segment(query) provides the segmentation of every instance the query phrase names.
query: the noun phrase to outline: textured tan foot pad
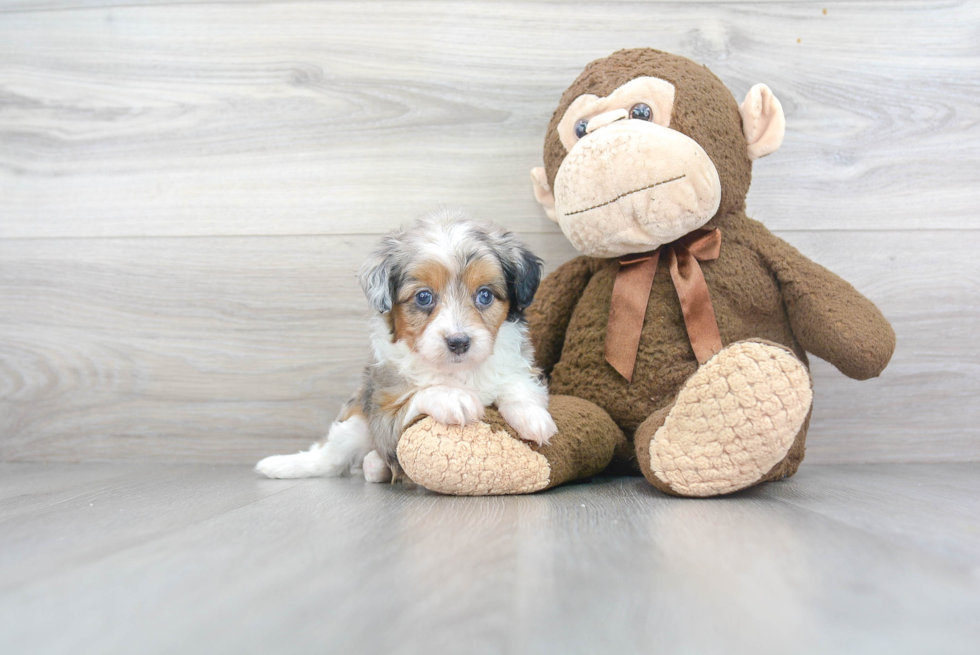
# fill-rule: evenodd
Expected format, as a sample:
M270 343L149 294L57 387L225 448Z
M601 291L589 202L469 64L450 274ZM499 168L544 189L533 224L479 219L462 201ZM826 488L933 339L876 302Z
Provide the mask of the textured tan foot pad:
M756 483L785 457L809 412L812 400L812 389L808 370L793 354L778 346L756 342L739 342L724 349L703 365L684 386L663 424L656 432L650 446L650 463L653 474L677 493L688 496L711 496L733 492Z
M406 430L400 439L397 448L398 460L408 477L421 486L440 493L456 495L497 495L530 493L547 487L550 476L550 467L546 458L523 442L512 437L503 430L495 432L485 423L472 424L465 427L440 424L430 417L426 417Z

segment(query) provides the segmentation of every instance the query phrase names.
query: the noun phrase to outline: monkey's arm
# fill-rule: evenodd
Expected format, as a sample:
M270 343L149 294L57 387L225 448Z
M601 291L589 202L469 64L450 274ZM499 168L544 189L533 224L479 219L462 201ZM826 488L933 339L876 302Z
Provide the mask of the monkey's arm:
M529 333L535 352L536 365L549 376L554 366L560 359L568 326L574 309L585 288L594 272L593 261L583 255L562 265L543 280L526 314L529 324Z
M896 339L893 329L877 307L850 284L830 271L807 258L790 245L762 228L767 236L763 243L762 254L777 277L793 331L802 346L808 351L832 364L849 377L862 380L878 376L887 365L894 351Z

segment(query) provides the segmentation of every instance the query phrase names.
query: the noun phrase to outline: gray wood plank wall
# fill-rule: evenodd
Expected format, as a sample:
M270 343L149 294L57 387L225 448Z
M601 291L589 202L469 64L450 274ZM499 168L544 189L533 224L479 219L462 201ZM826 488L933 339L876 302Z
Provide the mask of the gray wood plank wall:
M857 384L815 360L816 404L807 456L817 462L980 460L980 232L980 2L349 2L212 2L0 0L0 460L146 460L243 462L305 445L322 434L354 382L366 355L363 302L353 272L379 234L439 203L462 204L523 234L553 268L575 253L533 202L527 170L540 163L543 132L559 95L586 62L623 47L654 46L707 63L740 98L754 82L766 82L783 102L789 125L781 151L757 163L748 212L819 262L842 274L882 307L898 332L898 352L881 379Z

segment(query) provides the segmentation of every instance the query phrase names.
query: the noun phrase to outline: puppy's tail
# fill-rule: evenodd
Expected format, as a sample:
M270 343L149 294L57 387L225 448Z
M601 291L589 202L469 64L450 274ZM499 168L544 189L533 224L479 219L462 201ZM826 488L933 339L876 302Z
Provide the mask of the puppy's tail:
M333 477L347 475L352 467L359 466L365 457L372 449L369 427L365 419L358 414L344 421L339 421L332 424L325 442L314 444L309 450L290 455L271 456L259 461L255 468L257 472L270 478L298 478L328 476Z

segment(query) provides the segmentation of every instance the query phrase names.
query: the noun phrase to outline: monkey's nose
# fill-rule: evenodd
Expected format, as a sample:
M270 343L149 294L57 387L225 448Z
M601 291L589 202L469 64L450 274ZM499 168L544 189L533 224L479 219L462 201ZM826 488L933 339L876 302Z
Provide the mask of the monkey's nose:
M470 344L470 336L463 334L454 334L446 337L446 341L448 349L455 354L462 354L468 351Z
M588 134L596 130L606 126L616 121L626 119L629 115L628 110L620 108L600 114L589 119L586 128L586 133Z

